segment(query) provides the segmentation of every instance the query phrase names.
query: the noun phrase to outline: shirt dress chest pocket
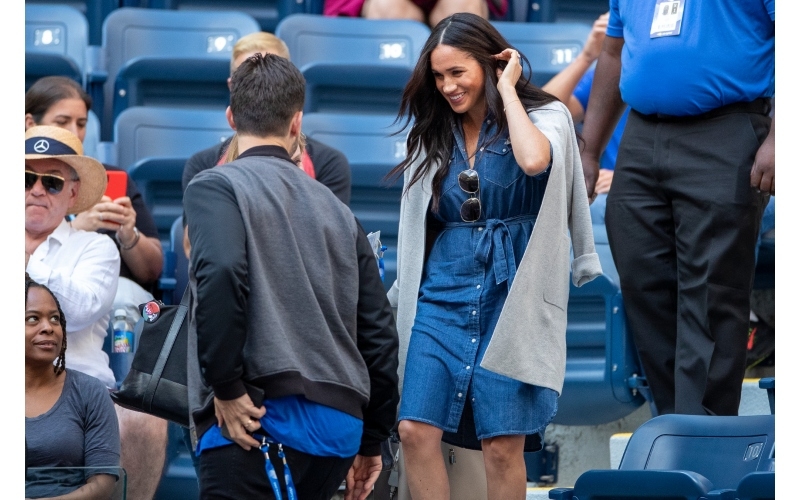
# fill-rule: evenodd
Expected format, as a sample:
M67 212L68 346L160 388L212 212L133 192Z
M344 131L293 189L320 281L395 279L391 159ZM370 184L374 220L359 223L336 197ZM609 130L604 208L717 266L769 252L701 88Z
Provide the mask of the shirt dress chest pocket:
M443 195L454 189L468 197L467 193L463 192L458 186L458 175L460 172L469 168L468 164L463 159L461 155L457 154L456 150L454 149L448 160L449 169L448 174L444 179L442 185L442 193Z
M524 173L515 160L510 142L506 139L500 139L485 147L483 157L483 161L485 165L485 180L503 188L507 188L519 179Z

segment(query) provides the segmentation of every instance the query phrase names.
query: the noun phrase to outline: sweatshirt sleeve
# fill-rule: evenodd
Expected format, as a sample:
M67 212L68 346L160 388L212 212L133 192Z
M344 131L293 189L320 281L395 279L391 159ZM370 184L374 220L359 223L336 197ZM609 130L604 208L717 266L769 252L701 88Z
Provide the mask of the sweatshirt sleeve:
M370 380L370 401L364 409L364 428L359 454L365 456L376 456L380 454L380 443L388 438L396 419L397 406L399 402L398 383L398 337L391 308L387 299L377 266L376 260L363 229L359 223L357 244L359 271L359 296L357 312L357 346L367 366Z
M234 399L247 393L241 378L243 371L242 355L246 337L246 314L249 291L247 276L246 231L232 187L224 177L207 172L188 185L184 197L184 203L192 249L191 258L197 288L196 324L199 364L204 381L213 388L216 397L223 400Z

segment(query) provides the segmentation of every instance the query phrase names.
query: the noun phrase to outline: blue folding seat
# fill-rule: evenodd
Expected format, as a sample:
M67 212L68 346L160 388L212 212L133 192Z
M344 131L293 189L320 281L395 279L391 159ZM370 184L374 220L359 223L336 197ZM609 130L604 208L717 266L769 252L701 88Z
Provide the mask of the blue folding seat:
M384 255L385 269L384 285L388 289L396 278L397 235L399 220L400 197L402 189L402 177L393 183L384 180L387 173L405 158L405 133L393 135L402 125L393 125L395 115L362 115L319 113L308 113L303 120L303 133L343 152L351 165L351 198L350 207L367 233L380 230L382 243L388 247Z
M605 273L579 288L571 285L567 313L567 329L566 333L567 355L564 387L558 402L558 410L553 423L565 425L599 425L615 421L632 413L644 403L643 384L637 353L627 326L625 311L619 286Z
M739 483L736 490L736 500L775 500L775 471L765 471L763 472L752 472L743 477Z
M542 86L563 69L580 54L586 39L591 29L591 24L577 23L521 23L496 21L492 23L505 38L528 59L530 66L524 67L524 74L528 76L532 73L532 81L538 86Z
M330 17L296 14L283 19L276 29L276 35L287 43L292 61L302 71L307 83L305 111L310 112L395 114L398 110L402 93L430 31L426 25L415 21L403 20L370 20L359 18Z
M83 85L85 82L88 39L88 24L85 16L75 8L65 5L53 5L25 4L25 86L26 90L38 79L45 76L65 76L73 79Z
M189 10L236 10L244 12L252 16L259 22L262 31L273 33L280 20L292 14L302 13L311 14L323 14L323 0L229 0L223 3L213 0L143 0L144 6L151 8Z
M651 419L636 430L630 440L617 470L591 470L583 473L577 480L574 488L557 488L549 491L549 498L556 500L648 499L694 500L735 499L735 491L744 477L755 472L774 472L775 450L775 415L739 416L708 416L668 414Z
M183 428L172 422L168 422L168 438L165 456L166 462L164 472L153 500L195 500L199 498L199 487L195 469L192 462L191 452L184 443L183 436Z
M232 133L224 114L221 110L202 110L147 107L133 107L121 113L115 124L114 139L117 149L117 165L127 170L131 178L135 181L155 219L162 241L168 244L170 231L174 220L182 214L182 195L181 180L184 165L188 158L195 153L229 137Z
M103 21L109 13L120 6L120 0L80 0L76 1L64 0L26 0L26 8L29 4L36 5L40 5L48 7L59 7L68 6L74 8L83 14L88 22L88 45L99 46L101 43L102 37L101 33Z
M126 108L134 106L152 106L225 109L230 99L226 81L230 73L230 59L233 46L240 37L261 29L255 19L245 13L233 11L181 11L135 8L120 8L110 14L103 25L103 48L108 79L103 88L102 136L105 141L110 139L114 119Z

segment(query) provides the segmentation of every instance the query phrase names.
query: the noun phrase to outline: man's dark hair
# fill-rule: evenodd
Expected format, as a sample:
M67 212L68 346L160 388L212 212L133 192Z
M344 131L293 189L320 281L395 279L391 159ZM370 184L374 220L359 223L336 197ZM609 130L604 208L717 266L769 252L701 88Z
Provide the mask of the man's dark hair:
M236 127L237 133L259 137L287 135L293 114L303 109L305 96L305 80L301 73L288 59L272 54L263 54L257 53L244 61L234 73L231 79L231 110Z

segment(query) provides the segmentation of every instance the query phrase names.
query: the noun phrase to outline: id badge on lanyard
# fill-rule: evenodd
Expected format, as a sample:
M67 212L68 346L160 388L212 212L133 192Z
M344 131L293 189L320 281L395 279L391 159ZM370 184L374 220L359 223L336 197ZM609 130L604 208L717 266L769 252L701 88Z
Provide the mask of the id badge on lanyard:
M656 0L655 10L650 33L650 38L658 38L666 36L676 36L680 34L684 9L684 4L685 0Z

